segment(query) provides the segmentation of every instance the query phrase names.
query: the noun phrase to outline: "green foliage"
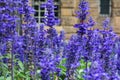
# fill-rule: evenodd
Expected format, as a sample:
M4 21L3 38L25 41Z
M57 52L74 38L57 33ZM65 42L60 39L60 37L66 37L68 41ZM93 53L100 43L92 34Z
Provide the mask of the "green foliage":
M81 60L80 63L80 65L77 69L75 75L76 73L76 80L85 80L83 78L85 67L86 69L86 62L83 60ZM66 66L65 68L66 59L64 58L61 62L59 66L58 66L61 70L61 74L59 78L59 80L64 80L66 76ZM91 64L89 61L87 65L89 69L90 66Z
M14 80L30 80L30 71L26 68L25 67L25 63L21 62L20 60L15 58L15 55L14 58ZM7 64L2 62L2 60L6 58L9 59L11 58L10 54L7 54L3 56L0 56L0 62L1 60L0 65L0 71L1 77L0 75L0 80L11 80L11 71L9 69ZM76 80L85 80L82 78L84 74L84 69L86 68L86 64L84 60L81 60L80 63L80 65L77 69L75 75L76 73ZM58 77L58 80L64 80L66 77L66 69L65 65L66 61L66 58L65 58L63 59L62 59L58 67L61 69L60 77ZM91 64L92 63L88 62L88 69L89 67ZM40 70L37 70L37 74L41 73L40 72ZM56 74L55 77L57 77ZM39 76L41 75L36 75Z
M66 59L64 58L60 63L60 65L58 66L61 70L61 74L59 78L59 80L64 80L66 76L66 66L65 68Z
M9 70L8 65L2 62L4 58L5 59L9 59L11 56L8 54L4 54L6 55L0 56L0 62L1 60L0 65L0 74L1 72L0 80L11 80L11 75L10 77L11 74Z
M80 65L76 71L76 80L85 80L83 79L84 71L86 68L86 62L83 60L81 60L80 63ZM90 67L91 63L89 62L87 63L88 69Z
M15 55L14 57L14 80L30 80L30 71L26 69L25 70L24 64L25 63L23 63L18 59L15 58ZM2 62L2 60L6 58L6 59L10 59L11 58L11 54L5 54L7 55L0 56L0 62L1 60L0 65L0 74L1 72L0 80L11 80L11 70L10 72L9 68L7 64Z

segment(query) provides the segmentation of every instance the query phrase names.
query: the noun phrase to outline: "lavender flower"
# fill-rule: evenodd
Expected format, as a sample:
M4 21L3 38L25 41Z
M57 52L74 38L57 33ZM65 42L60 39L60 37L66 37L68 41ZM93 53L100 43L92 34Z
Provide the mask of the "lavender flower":
M87 0L82 0L80 3L78 9L79 7L79 11L76 12L77 16L77 18L81 20L82 23L85 19L86 20L88 13L89 15L88 9L89 11L88 2L85 1Z
M32 15L34 14L34 10L29 4L29 0L21 0L21 3L19 4L20 6L21 7L16 10L18 10L18 14L22 16L20 16L21 18L20 20L22 21L20 25L20 33L21 31L20 35L23 39L22 44L23 42L22 47L23 51L22 54L24 54L24 66L28 66L27 67L30 71L32 73L36 73L36 65L37 65L35 61L36 61L35 56L36 58L36 51L37 53L36 48L36 41L35 43L36 39L35 41L36 37L36 33L38 30L36 24L36 22L33 16ZM36 76L31 74L31 78L33 79L33 76ZM32 66L33 65L35 66ZM35 72L34 70L35 69Z
M105 29L109 28L110 19L108 18L104 21L103 22L103 28Z
M80 57L81 54L80 53L79 42L77 42L78 38L77 36L72 36L67 46L67 48L66 53L67 51L66 58L66 66L67 70L66 74L67 80L74 80L75 79L75 75L74 77L75 74L74 75L75 70L80 64L79 60L80 62L80 59L81 55Z
M12 80L14 79L13 71L14 67L14 57L20 60L25 64L23 65L28 66L28 67L31 73L31 79L36 80L37 70L40 70L40 76L42 80L53 80L55 76L59 77L61 71L58 67L62 59L65 58L66 62L65 66L67 71L66 72L66 79L69 80L73 80L77 79L75 78L77 74L75 74L76 69L80 66L80 60L83 59L86 63L86 68L83 73L85 73L83 78L86 80L120 80L120 61L119 63L120 57L120 49L119 51L120 45L120 41L119 37L115 34L112 28L109 23L110 19L107 18L103 23L103 30L96 29L94 30L90 29L95 25L94 19L93 21L92 17L88 17L89 13L88 11L89 9L88 3L86 0L82 0L80 4L79 5L79 9L76 13L77 17L80 21L80 23L74 25L75 28L78 28L77 34L71 36L70 41L69 39L67 44L65 41L65 35L64 31L60 31L60 35L54 27L55 25L59 24L60 20L56 18L54 12L54 8L55 8L53 0L47 0L47 2L41 6L45 8L46 8L45 16L44 20L44 24L41 24L39 28L36 26L36 22L33 16L32 16L34 13L34 9L30 6L29 5L29 0L3 0L1 1L0 2L0 36L0 56L10 52L12 57L10 59L6 59L0 60L0 62L8 63L9 67L9 69L12 69L11 74ZM21 33L17 32L17 28L19 28L20 26ZM46 26L50 27L46 30L43 28ZM92 62L91 63L90 67L88 67L88 62ZM20 21L24 21L24 23L17 23Z
M90 70L89 68L88 70L84 77L85 80L109 80L111 78L109 78L107 73L105 73L105 72L102 66L103 66L103 65L102 61L98 59L99 60L97 60L91 63L93 64L90 66Z
M47 0L47 2L41 6L47 9L46 10L44 21L45 26L47 26L50 28L45 31L44 44L42 51L39 53L43 53L39 56L42 56L39 58L40 62L39 62L41 69L41 79L44 80L49 80L53 79L53 75L56 74L58 75L56 76L60 76L58 74L60 73L60 69L57 67L59 64L62 58L62 54L64 47L64 33L62 30L60 36L57 31L57 30L53 27L59 23L59 20L55 17L54 10L55 6L54 8L54 4L53 0Z
M80 23L74 25L74 27L79 29L77 32L78 35L82 35L87 34L88 28L89 28L95 25L95 23L92 18L91 16L88 21L89 22L86 22L88 14L89 14L88 10L89 10L88 2L86 0L82 0L80 3L78 8L80 9L76 12L77 16L77 17L80 21Z
M44 4L41 5L43 6L40 6L46 8L46 10L44 22L46 26L53 27L54 25L58 25L60 21L55 17L54 10L55 6L54 5L54 1L52 0L46 0L48 1Z
M66 60L67 58L66 65L67 65L66 68L68 69L67 72L67 77L69 80L73 80L74 78L74 73L77 68L80 64L79 60L80 62L80 58L81 59L83 58L86 62L86 67L87 69L87 64L88 60L90 60L91 51L91 47L90 42L89 42L91 38L92 32L92 31L87 29L92 28L90 27L94 26L95 23L91 17L90 17L88 21L84 21L86 20L89 13L88 10L89 10L88 3L86 0L82 0L80 4L79 5L79 10L75 13L77 14L77 18L80 19L80 23L74 25L75 28L78 28L77 35L76 34L74 38L73 35L68 43L67 48L68 48L66 52L67 52Z
M117 70L117 62L116 64L117 57L116 57L117 55L116 50L113 49L117 48L115 46L116 42L115 42L117 37L113 31L104 29L105 30L94 30L93 36L91 40L90 41L92 45L91 47L93 47L91 59L90 61L93 62L90 64L94 64L90 66L90 70L89 68L88 71L87 70L85 77L86 75L85 79L87 80L91 79L94 80L98 79L99 80L119 80L119 78ZM110 27L108 26L109 24L108 22L104 22L105 26L107 26L108 29ZM95 65L96 63L97 65L97 66Z
M60 58L56 56L53 54L53 50L49 48L46 48L46 50L45 48L43 52L44 54L41 59L40 63L41 71L41 76L42 80L50 80L54 77L49 75L52 74L53 75L55 73L59 73L60 69L59 71L59 68L57 68L58 63L56 62L59 62Z

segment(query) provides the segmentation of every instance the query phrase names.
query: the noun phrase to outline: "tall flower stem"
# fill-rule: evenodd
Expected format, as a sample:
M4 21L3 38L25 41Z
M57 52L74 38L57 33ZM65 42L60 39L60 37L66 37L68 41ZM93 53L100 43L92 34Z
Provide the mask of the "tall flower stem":
M33 57L34 61L33 59L34 65L34 80L38 80L37 73L37 68L38 70L37 65L37 63L36 65L37 61L37 57L35 53L37 50L36 49L36 45L37 47L36 40L34 46L35 44L35 48Z
M11 73L11 80L14 80L14 69L13 60L14 62L13 55L12 51L13 53L12 48L12 44L11 40L7 42L7 46L8 50L7 48L7 53L11 55L7 55L9 56L8 63L8 67Z
M86 77L88 73L88 61L86 59ZM87 78L84 80L89 80Z
M12 51L12 53L11 53L11 68L13 68L11 69L11 78L12 78L12 80L14 80L14 54L13 51ZM12 47L13 48L13 47ZM13 49L12 50L13 50Z

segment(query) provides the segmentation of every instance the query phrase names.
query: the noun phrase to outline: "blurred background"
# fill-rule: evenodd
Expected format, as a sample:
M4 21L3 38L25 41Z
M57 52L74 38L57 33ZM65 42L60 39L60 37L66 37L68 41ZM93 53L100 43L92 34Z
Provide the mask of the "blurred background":
M111 21L111 26L113 26L114 31L118 34L120 34L120 0L86 0L89 2L90 10L90 16L92 16L96 23L95 28L101 28L103 20L105 20L105 18L109 17ZM74 24L79 22L79 20L74 16L76 16L75 12L78 8L78 6L81 0L54 0L55 5L56 7L54 11L55 12L55 16L61 19L61 24L57 27L55 28L59 31L63 29L65 30L66 34L66 38L69 38L71 35L72 34L76 32L76 29L74 28L73 27ZM45 10L44 8L40 8L40 4L42 4L47 1L45 0L32 0L31 3L35 10L35 14L34 16L38 24L38 25L42 23L43 23L43 21Z

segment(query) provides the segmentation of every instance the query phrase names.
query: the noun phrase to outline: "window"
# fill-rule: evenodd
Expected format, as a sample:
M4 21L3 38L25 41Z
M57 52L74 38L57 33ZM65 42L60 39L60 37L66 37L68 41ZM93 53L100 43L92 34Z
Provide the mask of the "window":
M109 15L110 13L110 7L111 9L110 4L110 0L100 0L100 14L105 15Z
M39 23L43 23L44 16L45 10L45 8L41 8L40 5L46 2L48 0L33 0L33 6L35 10L35 15L34 16L36 20L38 23L39 25ZM61 0L54 0L55 4L54 2L56 8L54 10L56 18L57 17L61 16L60 15L60 2L59 1Z

